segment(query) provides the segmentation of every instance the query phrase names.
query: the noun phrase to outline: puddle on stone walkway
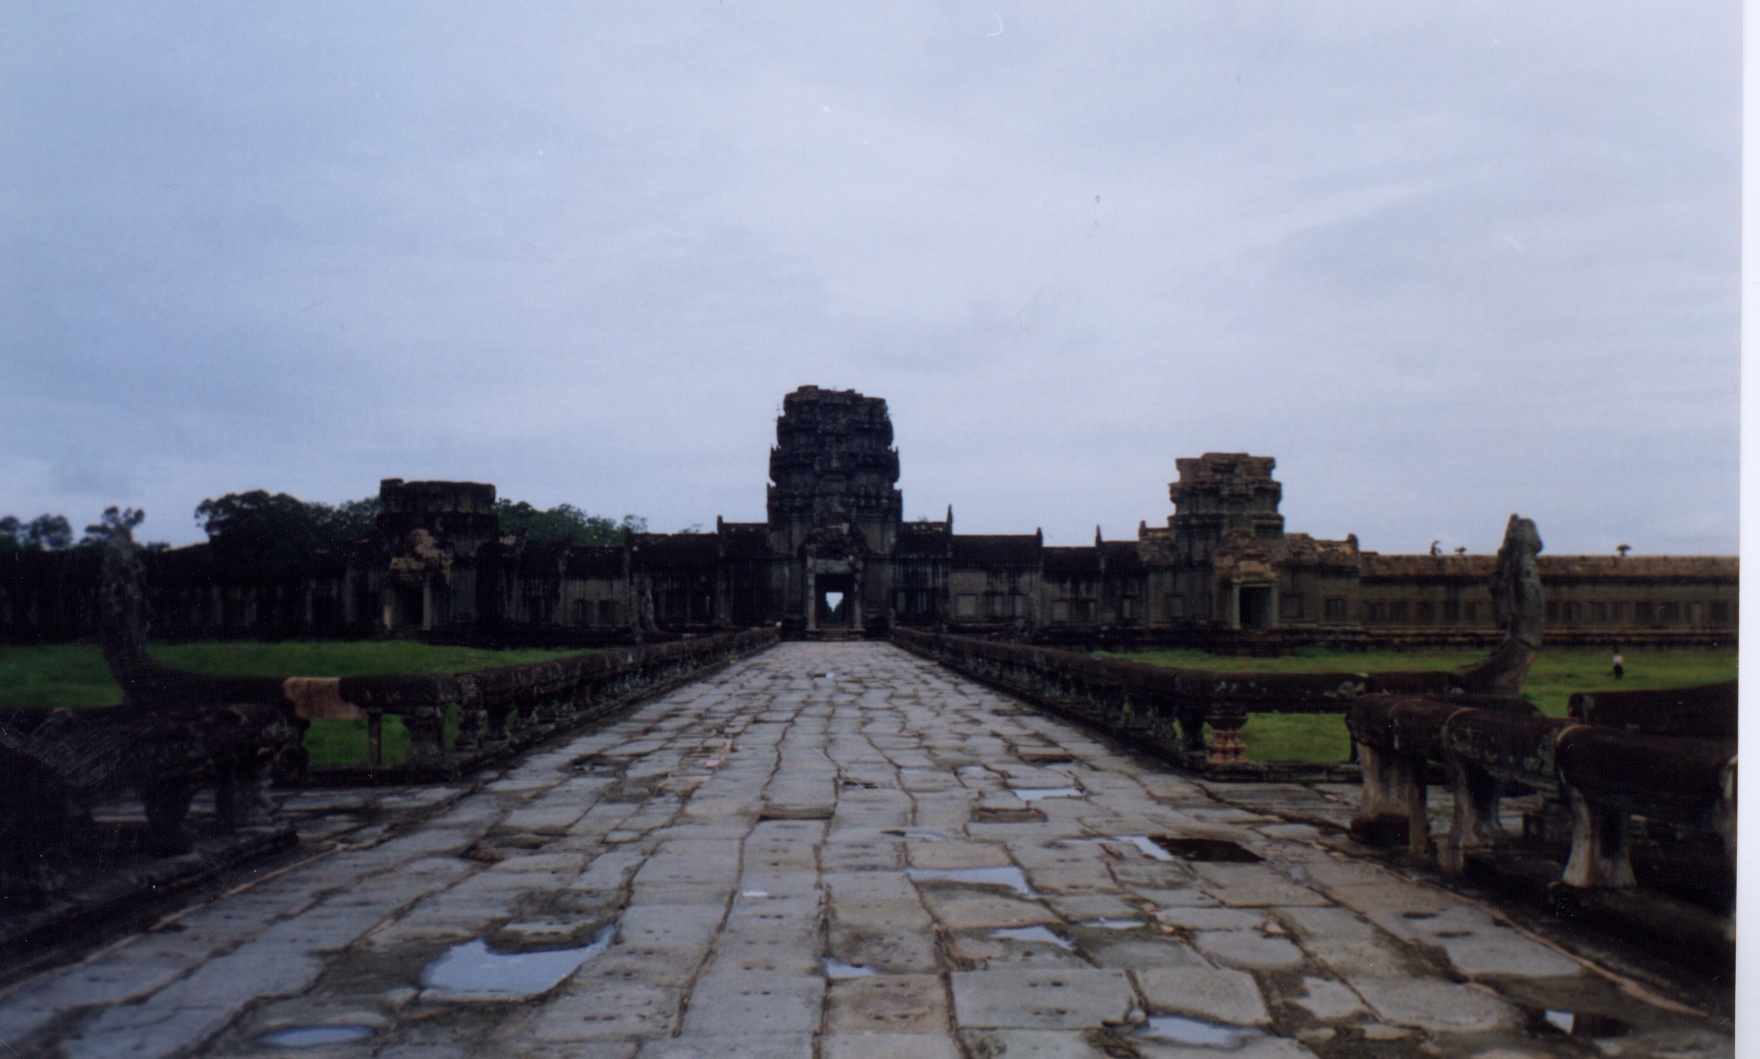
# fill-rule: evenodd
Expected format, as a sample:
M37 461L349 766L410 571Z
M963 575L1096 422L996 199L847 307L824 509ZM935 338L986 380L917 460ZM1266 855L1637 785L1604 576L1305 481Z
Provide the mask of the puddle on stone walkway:
M1579 1038L1600 1039L1624 1035L1631 1028L1625 1022L1605 1015L1554 1009L1546 1009L1540 1015L1538 1021L1566 1035Z
M1082 926L1113 930L1126 930L1139 928L1145 926L1145 921L1138 919L1101 918L1081 923Z
M1176 858L1188 861L1238 863L1260 863L1263 858L1233 841L1207 838L1184 838L1169 836L1151 836L1148 840Z
M1037 800L1047 798L1073 798L1085 796L1085 792L1080 787L1061 787L1059 788L1011 788L1011 793L1023 801L1030 803Z
M1113 841L1129 842L1151 859L1163 861L1170 861L1174 859L1173 855L1157 845L1146 836L1136 835L1113 836Z
M1043 926L1026 926L1028 927L1004 928L992 931L992 936L1009 940L1030 943L1042 943L1054 945L1065 950L1074 951L1074 943Z
M273 1047L292 1048L315 1048L364 1040L376 1032L374 1028L364 1025L343 1023L328 1025L296 1026L273 1031L261 1035L255 1040L259 1044Z
M980 886L998 886L1011 888L1024 897L1037 897L1020 868L1011 866L955 869L937 869L913 868L907 869L907 875L912 881L925 882L944 882Z
M1134 1036L1185 1045L1210 1047L1233 1050L1252 1039L1264 1036L1260 1030L1178 1016L1152 1016L1135 1032Z
M874 976L878 974L876 970L867 966L846 964L832 957L826 956L822 961L825 976L830 979L837 980Z
M422 974L422 985L429 990L449 996L491 999L526 997L546 992L588 960L606 951L615 935L615 924L606 924L589 945L573 948L505 953L493 952L482 939L454 946L427 967Z

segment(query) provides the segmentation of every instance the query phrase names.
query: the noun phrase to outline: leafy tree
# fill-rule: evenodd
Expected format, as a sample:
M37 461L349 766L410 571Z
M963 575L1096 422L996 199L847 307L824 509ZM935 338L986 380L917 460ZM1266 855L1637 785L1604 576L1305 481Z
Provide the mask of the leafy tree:
M146 517L145 511L133 508L120 508L113 505L106 508L101 517L99 522L86 527L82 545L92 545L101 544L119 534L127 534L132 537L132 532Z
M0 551L37 550L56 550L68 548L73 542L73 532L70 524L64 516L44 514L26 523L11 515L0 518Z
M335 505L302 501L288 494L256 490L204 500L194 511L216 555L235 561L298 561L318 549L343 547L351 540L373 533L381 505L377 498L348 501ZM630 514L619 521L586 513L566 503L548 510L502 499L495 505L503 532L522 533L531 541L566 541L574 545L617 545L627 533L645 531L646 520Z
M537 509L527 502L499 499L495 505L502 532L522 534L530 541L564 541L576 546L611 546L621 544L628 533L646 531L647 521L631 513L618 522L606 516L590 515L567 503L547 510Z
M325 547L337 548L352 540L375 533L376 527L376 518L383 508L377 496L355 500L345 501L338 505L312 504L317 511L325 540Z
M218 556L237 561L297 561L322 548L339 548L350 540L371 532L380 506L376 498L348 501L336 506L302 501L288 494L256 490L204 500L196 509L195 516L208 536L210 546Z

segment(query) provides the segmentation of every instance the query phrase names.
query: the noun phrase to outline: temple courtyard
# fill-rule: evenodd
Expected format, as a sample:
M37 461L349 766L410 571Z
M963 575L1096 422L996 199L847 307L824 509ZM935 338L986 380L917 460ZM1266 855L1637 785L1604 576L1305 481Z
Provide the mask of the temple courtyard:
M202 1055L710 1057L1326 1057L1716 1056L1734 1051L1729 1022L1598 949L1357 846L1343 836L1354 788L1203 783L883 643L786 643L649 702L621 720L538 751L502 773L459 785L294 792L286 805L305 838L300 849L155 922L0 990L0 1054L84 1057Z

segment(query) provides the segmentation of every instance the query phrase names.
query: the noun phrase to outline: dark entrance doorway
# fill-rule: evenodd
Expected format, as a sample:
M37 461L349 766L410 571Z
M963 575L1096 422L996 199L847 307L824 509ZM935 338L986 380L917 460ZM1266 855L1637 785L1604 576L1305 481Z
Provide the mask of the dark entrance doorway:
M395 588L396 609L395 622L397 627L408 629L426 629L425 598L424 587L420 585L400 585Z
M820 574L815 579L815 624L819 629L836 628L847 628L852 626L854 602L852 597L853 575L845 574Z
M1240 627L1244 629L1267 629L1272 627L1272 588L1268 587L1239 587L1239 607Z

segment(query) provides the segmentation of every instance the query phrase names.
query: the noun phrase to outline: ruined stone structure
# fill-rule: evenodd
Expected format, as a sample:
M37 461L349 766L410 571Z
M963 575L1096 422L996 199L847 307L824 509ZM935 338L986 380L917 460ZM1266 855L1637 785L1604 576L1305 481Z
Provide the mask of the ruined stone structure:
M899 458L884 400L808 386L786 396L772 453L765 522L723 522L710 533L634 534L620 547L576 547L503 535L495 516L492 484L384 480L378 534L342 554L319 553L302 564L234 566L197 547L146 556L155 637L424 635L505 642L606 643L769 625L794 636L868 636L898 625L1063 643L1180 643L1215 646L1306 643L1491 645L1500 639L1492 592L1498 559L1489 555L1384 555L1360 549L1356 536L1327 541L1285 530L1272 457L1217 453L1179 460L1166 525L1140 525L1136 539L1073 547L1046 547L1041 534L957 535L951 507L943 520L904 521ZM1737 626L1738 561L1733 557L1539 556L1547 635L1550 643L1733 643ZM0 639L70 639L96 630L98 563L96 555L64 552L0 556Z

